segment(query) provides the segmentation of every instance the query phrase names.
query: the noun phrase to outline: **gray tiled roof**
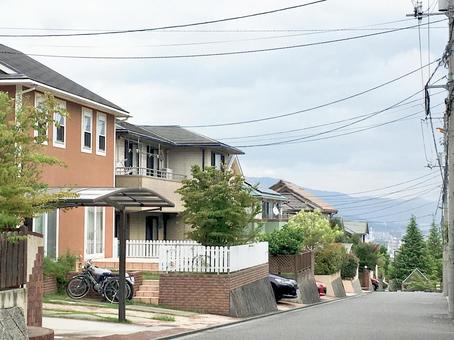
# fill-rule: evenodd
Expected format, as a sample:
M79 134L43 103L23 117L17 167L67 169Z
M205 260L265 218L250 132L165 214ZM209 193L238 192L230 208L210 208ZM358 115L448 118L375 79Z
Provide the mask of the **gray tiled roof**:
M227 149L230 153L235 154L240 154L244 153L241 150L218 141L186 129L179 126L158 126L140 125L140 127L146 130L155 135L160 136L164 140L173 144L177 146L192 146L209 147Z
M89 100L122 112L127 113L127 111L78 84L21 52L1 44L0 45L0 63L16 72L18 74L8 74L0 73L0 79L29 79L69 93Z
M172 146L178 146L183 147L187 146L198 147L206 147L223 149L232 154L242 154L243 152L236 148L205 136L201 135L178 126L160 126L136 125L125 122L117 122L117 132L121 133L124 132L135 134L154 141Z
M356 235L354 234L362 235L369 234L368 223L369 222L363 221L348 221L344 220L343 222L345 231L351 234Z

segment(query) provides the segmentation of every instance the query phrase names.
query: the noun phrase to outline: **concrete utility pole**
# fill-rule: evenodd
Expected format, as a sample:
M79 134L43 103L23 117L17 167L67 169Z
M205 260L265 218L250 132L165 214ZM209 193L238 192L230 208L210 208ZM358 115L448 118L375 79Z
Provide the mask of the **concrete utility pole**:
M454 123L453 104L454 95L453 97L454 63L453 47L454 41L454 18L454 0L449 0L448 3L447 15L449 20L449 38L447 50L449 58L448 61L449 68L448 79L448 91L447 104L445 118L448 128L447 132L448 162L448 255L447 271L448 279L448 315L450 318L454 318Z

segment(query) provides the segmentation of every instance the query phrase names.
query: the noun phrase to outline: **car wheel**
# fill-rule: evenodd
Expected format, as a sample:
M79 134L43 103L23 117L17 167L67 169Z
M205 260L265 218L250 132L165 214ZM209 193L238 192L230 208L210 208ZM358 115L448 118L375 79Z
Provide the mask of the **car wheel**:
M282 295L279 294L278 291L277 287L273 284L271 284L275 298L276 303L277 302L281 300L282 299Z

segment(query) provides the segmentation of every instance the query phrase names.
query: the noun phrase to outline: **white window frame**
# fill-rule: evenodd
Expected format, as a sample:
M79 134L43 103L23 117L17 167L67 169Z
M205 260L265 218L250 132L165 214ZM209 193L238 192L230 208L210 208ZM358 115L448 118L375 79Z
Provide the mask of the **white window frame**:
M44 101L44 95L43 95L40 93L36 92L35 94L35 98L34 103L35 108L38 108L40 103ZM46 135L47 139L49 135L48 127L48 124L46 124ZM35 130L33 132L34 137L38 137L38 132L39 131ZM48 145L48 141L47 140L43 142L42 145Z
M84 257L86 260L90 259L101 258L105 258L105 234L106 228L105 230L106 225L105 221L106 215L105 207L90 207L85 207L84 218ZM102 253L87 254L87 240L88 230L87 226L88 218L88 208L94 208L94 222L93 226L94 228L95 242L96 240L96 222L97 220L96 215L98 211L102 211L103 216L102 221ZM94 248L96 251L96 242Z
M43 236L44 256L47 256L48 251L47 246L48 220L48 213L43 213L42 216L44 217L43 232L42 234ZM59 255L59 231L60 209L56 209L56 241L55 246L56 244L55 255L56 259L58 259ZM35 228L36 224L36 219L38 218L33 218L33 232L36 232Z
M90 153L92 153L93 145L93 111L90 109L83 107L82 106L81 117L81 152ZM89 116L91 121L90 128L91 141L91 145L90 148L89 148L84 145L85 141L84 135L86 134L84 133L89 131L85 131L85 116Z
M64 141L62 143L61 141L57 141L56 136L57 138L57 127L55 123L53 125L53 146L55 147L62 148L66 148L66 143L67 137L66 139L67 131L67 121L66 116L63 116L63 122L64 132L63 137ZM58 100L58 104L61 108L66 109L66 102L61 100ZM56 113L57 115L56 111L53 116L54 120L55 121L56 119Z
M99 112L97 112L96 127L96 153L97 155L106 156L107 150L107 118L106 114ZM104 136L105 140L105 149L100 151L99 146L99 137L102 136L99 132L99 122L100 120L104 121L105 127L105 132Z

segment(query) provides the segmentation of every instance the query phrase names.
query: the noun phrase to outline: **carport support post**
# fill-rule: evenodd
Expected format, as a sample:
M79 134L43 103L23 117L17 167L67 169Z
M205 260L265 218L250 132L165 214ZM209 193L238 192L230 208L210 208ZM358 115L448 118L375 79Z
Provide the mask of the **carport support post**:
M126 322L125 298L125 288L126 282L125 278L126 270L126 241L127 221L125 208L124 207L120 209L120 218L119 239L119 287L118 298L119 302L118 307L118 322Z

